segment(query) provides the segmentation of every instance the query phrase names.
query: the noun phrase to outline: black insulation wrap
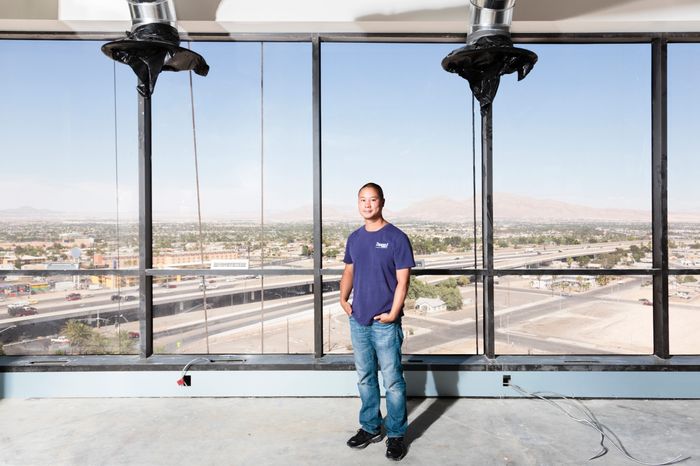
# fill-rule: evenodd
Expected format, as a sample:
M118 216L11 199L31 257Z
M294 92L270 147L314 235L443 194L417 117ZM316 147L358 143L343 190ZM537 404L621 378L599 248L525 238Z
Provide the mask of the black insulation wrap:
M126 38L113 41L103 45L101 50L109 57L131 67L137 76L139 83L136 89L144 96L150 96L153 92L157 78L161 71L178 71L191 70L202 76L206 76L209 70L209 66L201 55L188 49L179 46L180 42L177 30L168 24L160 23L150 23L138 27L127 34Z
M479 38L475 43L467 45L453 51L443 59L442 66L446 71L455 73L467 80L474 95L479 102L482 109L487 105L493 102L499 86L501 75L510 74L517 71L519 80L521 80L530 72L537 60L537 56L534 52L524 49L514 47L509 37L504 35L492 35Z

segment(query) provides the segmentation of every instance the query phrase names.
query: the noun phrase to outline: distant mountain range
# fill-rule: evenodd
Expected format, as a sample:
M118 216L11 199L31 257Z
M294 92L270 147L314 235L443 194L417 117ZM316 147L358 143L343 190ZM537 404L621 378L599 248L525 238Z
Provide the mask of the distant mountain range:
M53 219L60 218L66 214L48 209L37 209L32 207L24 206L16 208L0 210L0 218L4 220L13 219L26 219L37 220L49 218Z
M498 220L541 222L580 221L623 222L651 222L651 205L648 211L632 209L599 208L547 199L540 199L506 193L494 193L494 217ZM473 198L459 200L443 197L436 197L413 204L403 209L397 210L385 209L385 217L391 221L468 222L473 221ZM323 218L332 221L358 220L359 216L355 210L343 210L335 206L324 206ZM668 221L678 223L700 223L700 212L670 212ZM481 220L481 198L477 196L477 220Z
M494 193L493 206L495 219L519 221L543 221L548 222L565 220L588 221L606 221L651 222L651 210L647 211L627 209L603 208L597 208L547 199L539 199L505 193ZM461 201L445 198L434 198L408 207L395 213L397 219L404 220L411 220L422 219L428 221L438 221L446 218L450 221L459 222L471 221L473 217L473 198ZM477 219L481 219L481 198L477 197ZM700 220L699 214L696 219Z
M494 193L494 217L498 220L541 222L578 221L621 222L651 222L651 206L648 211L631 209L599 208L546 199L540 199L506 193ZM385 209L385 217L391 221L399 222L416 221L439 222L470 222L473 218L473 198L459 200L443 197L429 198L399 210ZM12 221L23 220L33 221L42 220L113 220L115 215L111 213L90 214L86 213L73 214L29 207L0 210L0 220ZM290 210L265 212L265 222L312 222L312 206L306 205ZM356 222L360 220L359 215L353 206L343 207L325 204L323 208L323 219L329 221L343 221ZM203 221L256 221L260 215L248 213L234 213L212 217L203 211ZM675 223L700 223L700 212L670 212L669 221ZM195 221L196 217L185 219L181 216L155 213L156 221ZM481 199L477 196L477 219L480 220Z

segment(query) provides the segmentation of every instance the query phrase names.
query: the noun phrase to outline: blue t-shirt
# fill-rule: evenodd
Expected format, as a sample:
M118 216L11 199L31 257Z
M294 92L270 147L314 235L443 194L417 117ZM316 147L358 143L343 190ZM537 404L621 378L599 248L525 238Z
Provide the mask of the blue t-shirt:
M372 232L367 231L364 226L354 231L348 238L345 251L344 263L353 265L353 297L352 306L354 319L361 325L370 325L375 316L391 310L397 283L396 270L410 268L415 266L412 248L409 239L406 234L392 224L387 224L379 230Z

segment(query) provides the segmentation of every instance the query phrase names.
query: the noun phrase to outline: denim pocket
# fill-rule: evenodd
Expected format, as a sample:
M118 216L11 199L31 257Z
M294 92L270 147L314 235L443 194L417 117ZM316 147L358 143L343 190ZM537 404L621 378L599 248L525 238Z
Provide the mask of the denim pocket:
M390 326L395 324L394 322L388 323L384 323L378 320L373 320L373 324L379 325L382 326Z

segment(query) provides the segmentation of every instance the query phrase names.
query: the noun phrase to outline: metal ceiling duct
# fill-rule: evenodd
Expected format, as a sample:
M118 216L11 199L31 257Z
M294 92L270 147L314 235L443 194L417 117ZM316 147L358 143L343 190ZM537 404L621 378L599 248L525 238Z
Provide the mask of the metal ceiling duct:
M482 245L483 291L482 295L484 355L489 358L495 357L495 309L494 286L493 235L493 102L500 83L500 77L517 71L519 80L523 79L529 72L537 61L537 55L529 50L513 47L510 35L510 28L515 0L470 0L470 25L465 46L455 50L443 59L442 66L446 71L458 74L469 82L474 98L480 102L481 124L481 148L482 168L481 172L482 208ZM474 163L476 159L476 150L473 151ZM473 226L476 230L476 216ZM478 322L478 314L474 321Z
M128 65L133 69L139 80L137 88L141 95L149 97L153 92L157 78L161 71L177 71L192 70L199 75L206 76L210 68L202 56L188 49L180 47L180 43L174 6L171 0L127 0L132 20L132 27L126 38L110 42L102 46L102 51L111 58Z
M495 97L500 81L500 76L518 71L518 80L524 79L537 61L537 55L529 50L513 47L510 35L510 30L515 0L470 0L470 23L466 46L455 50L442 60L442 66L446 71L456 73L468 81L474 95L483 107L491 103Z
M488 35L503 35L510 36L510 27L512 22L513 8L515 0L472 0L470 3L470 22L469 33L467 39L468 44L476 42L478 38Z
M174 28L178 26L174 6L171 0L127 0L132 20L132 31L144 24L157 23L161 23L168 24Z

